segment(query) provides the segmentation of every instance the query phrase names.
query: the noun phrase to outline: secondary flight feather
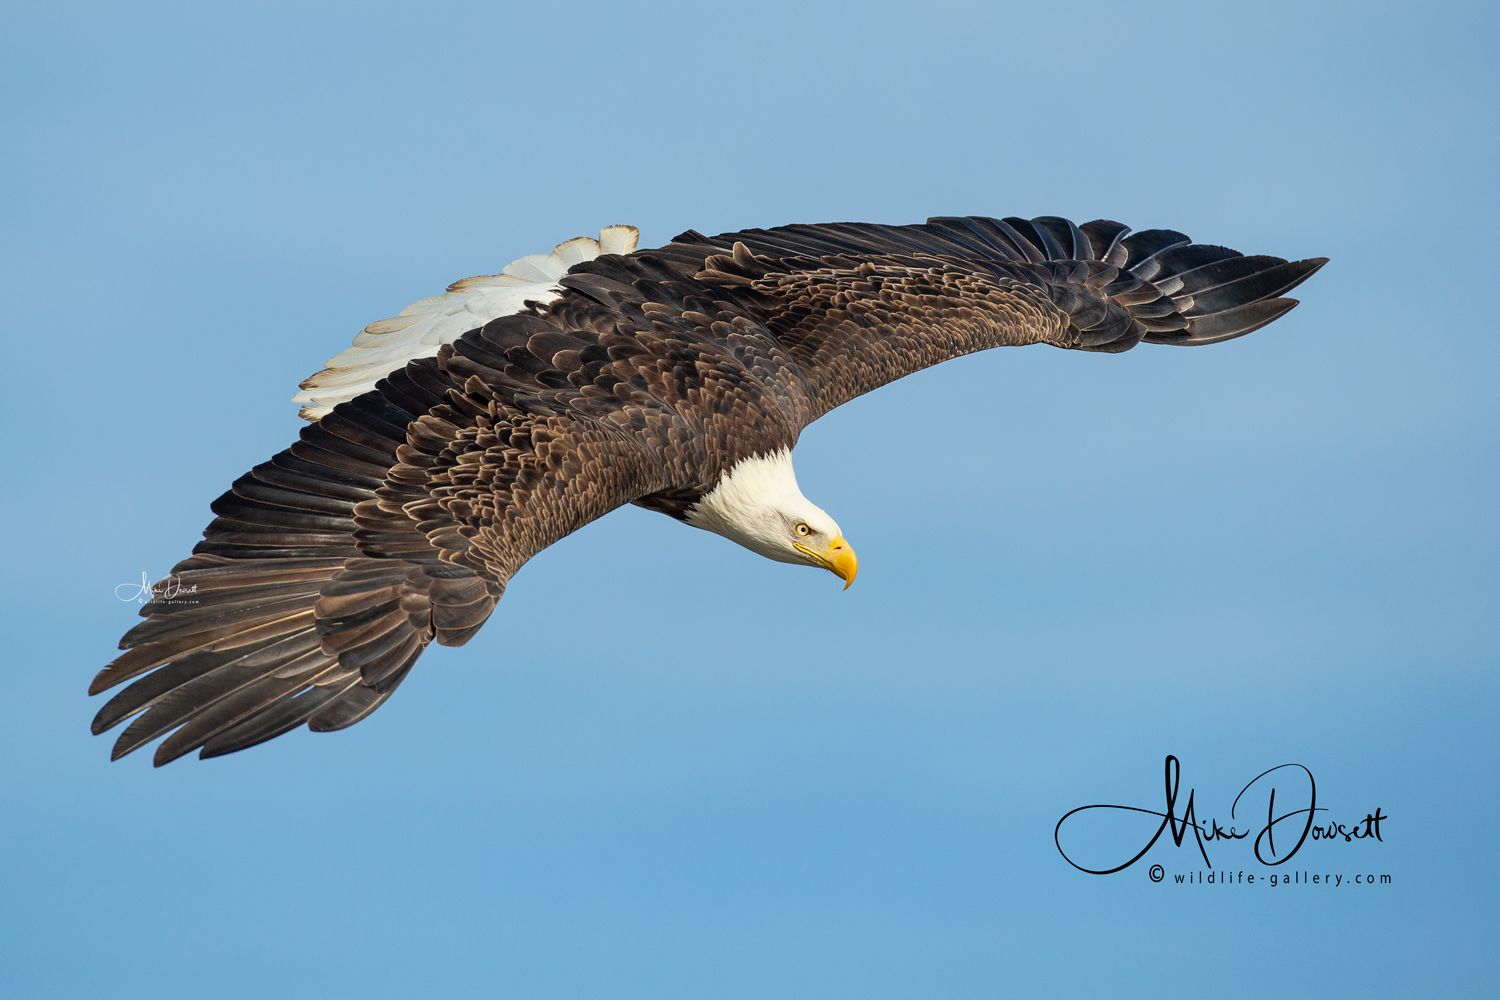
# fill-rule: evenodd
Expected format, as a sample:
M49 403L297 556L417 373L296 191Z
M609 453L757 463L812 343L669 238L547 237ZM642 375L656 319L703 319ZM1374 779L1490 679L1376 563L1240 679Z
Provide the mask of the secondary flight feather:
M1136 232L1110 221L965 217L901 226L850 223L790 226L705 236L691 230L658 249L638 250L636 229L617 225L514 262L495 275L466 279L366 329L301 385L302 415L311 422L290 447L250 470L211 505L215 516L191 556L172 568L177 592L193 588L194 603L158 596L121 641L122 653L95 677L91 694L130 682L97 712L96 734L125 723L113 750L116 758L156 740L158 766L195 750L206 758L245 749L303 725L318 731L346 729L384 704L431 642L461 646L484 624L519 567L553 542L622 505L634 503L726 537L770 559L822 568L852 584L859 565L837 522L798 489L791 454L802 428L841 403L930 365L987 348L1033 344L1100 352L1122 352L1142 342L1186 346L1216 343L1260 329L1297 304L1284 296L1325 262L1245 255L1164 229Z

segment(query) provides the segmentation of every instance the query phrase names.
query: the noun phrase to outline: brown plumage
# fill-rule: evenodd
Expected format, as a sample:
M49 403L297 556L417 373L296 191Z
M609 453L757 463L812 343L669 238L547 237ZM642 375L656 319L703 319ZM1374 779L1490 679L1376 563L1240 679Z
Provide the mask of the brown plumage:
M216 516L191 557L173 568L180 585L196 587L195 604L153 600L120 645L125 651L94 679L92 694L135 679L97 713L95 733L129 720L114 748L116 758L160 737L158 765L195 750L208 757L243 749L304 724L315 730L342 729L368 716L400 685L429 641L460 646L483 625L516 570L553 541L624 504L634 503L682 518L742 459L793 447L803 426L847 400L937 362L991 347L1040 343L1087 351L1124 351L1138 343L1209 344L1256 330L1296 305L1282 296L1324 263L1246 256L1162 230L1134 233L1113 222L955 218L908 226L843 224L787 227L704 237L691 231L657 250L601 257L572 267L557 301L493 320L428 358L412 361L307 428L292 446L243 476L212 505Z

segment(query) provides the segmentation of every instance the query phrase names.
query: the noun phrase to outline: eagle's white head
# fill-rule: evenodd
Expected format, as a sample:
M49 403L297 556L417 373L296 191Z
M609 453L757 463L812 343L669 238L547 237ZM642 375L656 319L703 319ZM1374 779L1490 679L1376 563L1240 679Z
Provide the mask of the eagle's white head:
M842 579L846 590L856 576L858 561L834 519L802 495L795 478L790 450L785 449L739 461L687 514L687 523L717 533L765 557L782 562L810 565L829 570Z

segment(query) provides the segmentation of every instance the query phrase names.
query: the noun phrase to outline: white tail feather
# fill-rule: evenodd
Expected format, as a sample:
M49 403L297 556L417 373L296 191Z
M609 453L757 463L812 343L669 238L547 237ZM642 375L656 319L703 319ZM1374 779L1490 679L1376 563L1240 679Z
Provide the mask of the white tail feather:
M634 226L606 226L597 238L577 237L560 244L549 254L532 254L509 263L499 274L466 278L453 283L443 295L425 298L406 307L397 316L367 325L354 339L354 345L329 359L321 370L304 381L293 401L302 404L300 415L311 422L319 419L339 404L374 389L378 380L412 360L436 355L442 346L496 318L521 312L528 302L551 303L562 293L557 281L573 266L605 254L630 254L636 250L639 233Z

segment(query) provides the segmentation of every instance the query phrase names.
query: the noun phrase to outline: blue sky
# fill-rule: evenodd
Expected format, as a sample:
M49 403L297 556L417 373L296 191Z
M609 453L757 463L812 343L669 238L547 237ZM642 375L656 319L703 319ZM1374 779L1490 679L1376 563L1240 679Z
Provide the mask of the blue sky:
M0 290L6 300L9 570L0 581L9 642L0 749L0 991L10 995L406 995L846 997L1477 992L1492 981L1497 677L1494 274L1493 8L1435 3L1404 14L1356 4L933 5L441 6L5 6L0 81ZM83 689L134 618L113 587L166 569L190 549L224 485L295 436L294 385L361 327L452 281L612 222L635 222L652 245L679 232L843 219L902 222L950 214L1107 216L1253 252L1332 257L1291 315L1250 338L1202 350L1093 355L1037 349L991 352L925 372L842 409L808 430L796 454L803 490L839 520L863 558L857 586L769 562L640 510L624 510L569 538L526 567L483 632L463 650L433 650L387 708L346 734L289 736L245 755L153 771L144 755L110 766ZM1176 887L1146 873L1200 870L1191 849L1164 846L1115 877L1076 873L1052 845L1057 818L1088 802L1160 807L1162 758L1172 753L1202 815L1226 816L1235 791L1264 768L1294 760L1317 774L1319 803L1352 820L1382 807L1385 843L1311 844L1282 870L1390 873L1386 886ZM1079 827L1079 850L1112 851L1141 831ZM1257 871L1244 845L1221 845L1214 866Z

